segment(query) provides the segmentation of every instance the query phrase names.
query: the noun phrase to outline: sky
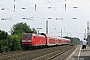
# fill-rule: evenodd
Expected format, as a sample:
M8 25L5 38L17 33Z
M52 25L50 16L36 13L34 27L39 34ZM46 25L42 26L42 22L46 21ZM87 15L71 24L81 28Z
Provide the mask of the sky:
M90 0L0 0L0 30L3 30L9 33L10 30L14 24L22 22L27 23L30 27L31 28L36 28L34 29L39 30L40 33L46 33L46 21L48 21L48 34L50 35L57 36L61 36L61 29L62 31L62 36L76 37L80 37L78 38L83 39L85 36L85 31L87 35L87 22L89 22L90 20ZM74 7L79 7L77 8L72 8ZM26 19L21 19L23 18L28 18ZM43 28L41 29L36 29L38 28ZM48 19L48 18L52 18L53 19ZM77 18L78 19L73 19L73 18ZM36 7L35 9L35 5L36 3ZM65 5L66 3L66 7L65 9ZM15 9L14 7L15 4ZM24 9L21 8L26 8ZM50 7L52 8L49 8ZM5 20L2 20L3 19Z

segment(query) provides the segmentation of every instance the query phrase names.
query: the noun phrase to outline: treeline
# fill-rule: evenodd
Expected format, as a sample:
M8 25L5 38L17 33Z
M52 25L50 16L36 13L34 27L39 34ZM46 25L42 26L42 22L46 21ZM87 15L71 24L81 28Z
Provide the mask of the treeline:
M80 39L75 37L70 37L66 36L63 38L67 38L71 40L71 44L79 44L80 43Z
M22 50L21 39L23 33L31 33L29 32L37 33L36 29L34 28L30 28L30 26L25 23L21 22L21 23L14 24L12 27L10 33L12 34L9 34L6 32L2 30L0 30L0 52L4 52L13 51Z
M23 32L24 33L31 33L32 32L37 34L37 32L35 28L30 28L30 26L25 23L21 22L21 23L14 24L11 29L10 32L10 34L7 33L7 32L0 30L0 52L4 52L13 51L22 50L23 48L21 44L21 40ZM79 38L73 38L69 37L65 36L67 37L63 37L66 38L70 39L72 44L80 43L78 42L80 41Z

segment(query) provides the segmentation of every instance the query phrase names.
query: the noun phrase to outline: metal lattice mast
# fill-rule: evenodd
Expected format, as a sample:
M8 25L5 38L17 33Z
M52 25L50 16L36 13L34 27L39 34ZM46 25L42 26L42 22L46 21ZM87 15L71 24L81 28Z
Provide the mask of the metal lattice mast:
M87 22L87 38L89 34L89 22Z

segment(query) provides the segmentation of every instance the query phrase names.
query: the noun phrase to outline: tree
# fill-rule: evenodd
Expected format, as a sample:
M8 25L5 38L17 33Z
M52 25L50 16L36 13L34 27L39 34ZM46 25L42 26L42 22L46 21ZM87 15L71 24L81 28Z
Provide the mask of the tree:
M25 23L21 22L21 23L14 24L11 30L11 35L16 34L30 33L31 31L31 30L30 26Z
M37 34L37 32L35 28L32 28L32 32Z
M21 46L20 41L21 41L20 37L16 34L9 36L8 40L9 38L8 42L9 41L8 45L11 51L21 50Z
M0 40L5 39L7 39L8 35L8 33L4 31L1 31L0 29Z
M71 37L66 36L63 38L67 38L71 40L71 44L76 44L80 43L80 39L79 38Z
M22 34L25 33L32 33L30 32L36 33L36 32L35 28L32 28L31 30L30 26L25 23L21 22L21 23L14 24L11 30L11 35L9 39L10 45L9 43L9 48L11 48L11 51L23 49L21 47L21 42Z
M9 51L8 44L8 33L4 31L1 31L0 29L0 52L4 52Z

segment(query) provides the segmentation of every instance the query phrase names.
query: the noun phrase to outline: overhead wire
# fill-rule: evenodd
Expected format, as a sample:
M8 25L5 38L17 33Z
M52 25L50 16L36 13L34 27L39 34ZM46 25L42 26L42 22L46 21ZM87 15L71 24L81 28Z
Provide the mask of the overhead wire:
M14 10L12 10L4 6L0 5L1 6L5 8L18 14L22 16L26 17L24 13L24 15L20 13L16 12L18 11L14 11L15 9L14 7ZM56 8L51 4L55 2L52 2L52 3L48 0L48 1L57 13L60 17L61 17L61 16L56 9ZM63 21L70 27L66 22L64 19ZM33 16L34 18L35 12L34 10ZM40 13L37 9L36 12ZM13 13L11 17L15 14ZM41 16L42 16L42 15L41 14Z
M1 6L9 10L13 11L11 18L13 16L14 12L22 16L24 16L24 15L15 11L15 3L14 5L14 10L12 10L4 6L0 5ZM34 12L33 17L35 13L36 12ZM15 2L15 0L13 1Z
M15 10L16 6L15 5L15 0L14 1L13 9L14 7L14 9L12 13L11 18L13 17ZM11 19L11 21L12 21L12 20Z
M14 9L13 10L9 8L2 5L0 5L1 7L5 7L4 8L13 12L11 16L12 17L14 13L18 14L24 17L26 16L20 13L15 10L17 8L15 6L16 0L14 0L14 4L13 7Z
M34 10L33 18L35 14L35 12L38 12L42 17L43 15L37 10L35 11ZM53 26L56 26L54 23ZM25 3L23 1L20 2ZM28 4L29 4L29 3L28 2ZM31 3L30 2L30 4L31 4ZM44 4L44 3L43 2L43 4ZM40 17L40 19L41 19L41 18ZM39 21L39 23L40 23L40 22ZM51 24L51 23L50 22L50 24Z
M60 16L56 9L53 7L58 14ZM56 25L54 23L53 25L56 27ZM50 2L49 3L53 6ZM51 2L54 3L56 2ZM24 3L24 2L23 1L23 3ZM38 12L38 11L37 10L37 12ZM39 12L39 14L40 14L40 13ZM33 15L34 15L34 14L33 13ZM41 14L41 16L42 16L42 15ZM50 22L50 24L51 24L51 23Z
M66 8L65 7L66 14L69 20L70 20L70 18L67 12ZM76 31L72 28L74 32L79 33ZM73 26L72 22L70 21L72 26ZM66 0L65 0L65 2L66 4ZM58 1L61 3L59 0ZM61 5L64 7L62 4Z
M6 7L2 5L0 5L1 6L13 12L13 11L18 14L22 16L25 16L23 14L16 12L18 11L11 10L11 9Z
M34 15L32 16L33 19L37 17L35 17L35 14L37 11L38 13L41 14L38 12L38 10L36 10L36 6L34 6L33 10L34 10L34 13L32 15ZM36 20L34 20L34 21L36 24L41 24L40 26L42 26L43 23L42 23ZM43 19L43 18L39 18L39 19ZM35 4L36 5L36 4ZM42 16L42 15L41 15Z
M66 13L66 14L69 19L70 20L70 18L68 14L66 9L65 8ZM59 0L58 0L62 6L63 7L64 7L64 4L63 6ZM71 22L72 21L70 21L70 22ZM72 25L73 25L73 24L72 23ZM63 9L64 9L64 8L63 8Z
M52 2L49 2L49 0L48 1L55 10L58 14L61 18L61 16L60 15L55 8L51 3ZM69 23L68 25L64 19L63 20L74 32L75 32L73 28L70 26L69 25ZM66 13L68 17L69 17L67 13ZM60 1L59 0L59 2L60 2ZM63 5L62 4L62 6L63 6ZM70 21L70 18L69 19ZM78 32L77 31L77 33L78 33Z
M65 12L66 10L66 14L68 18L70 21L71 22L69 15L68 14L66 9ZM80 33L74 29L76 28L73 29L72 27L74 33L75 31L77 35L78 34ZM71 26L74 27L72 23L71 24Z

